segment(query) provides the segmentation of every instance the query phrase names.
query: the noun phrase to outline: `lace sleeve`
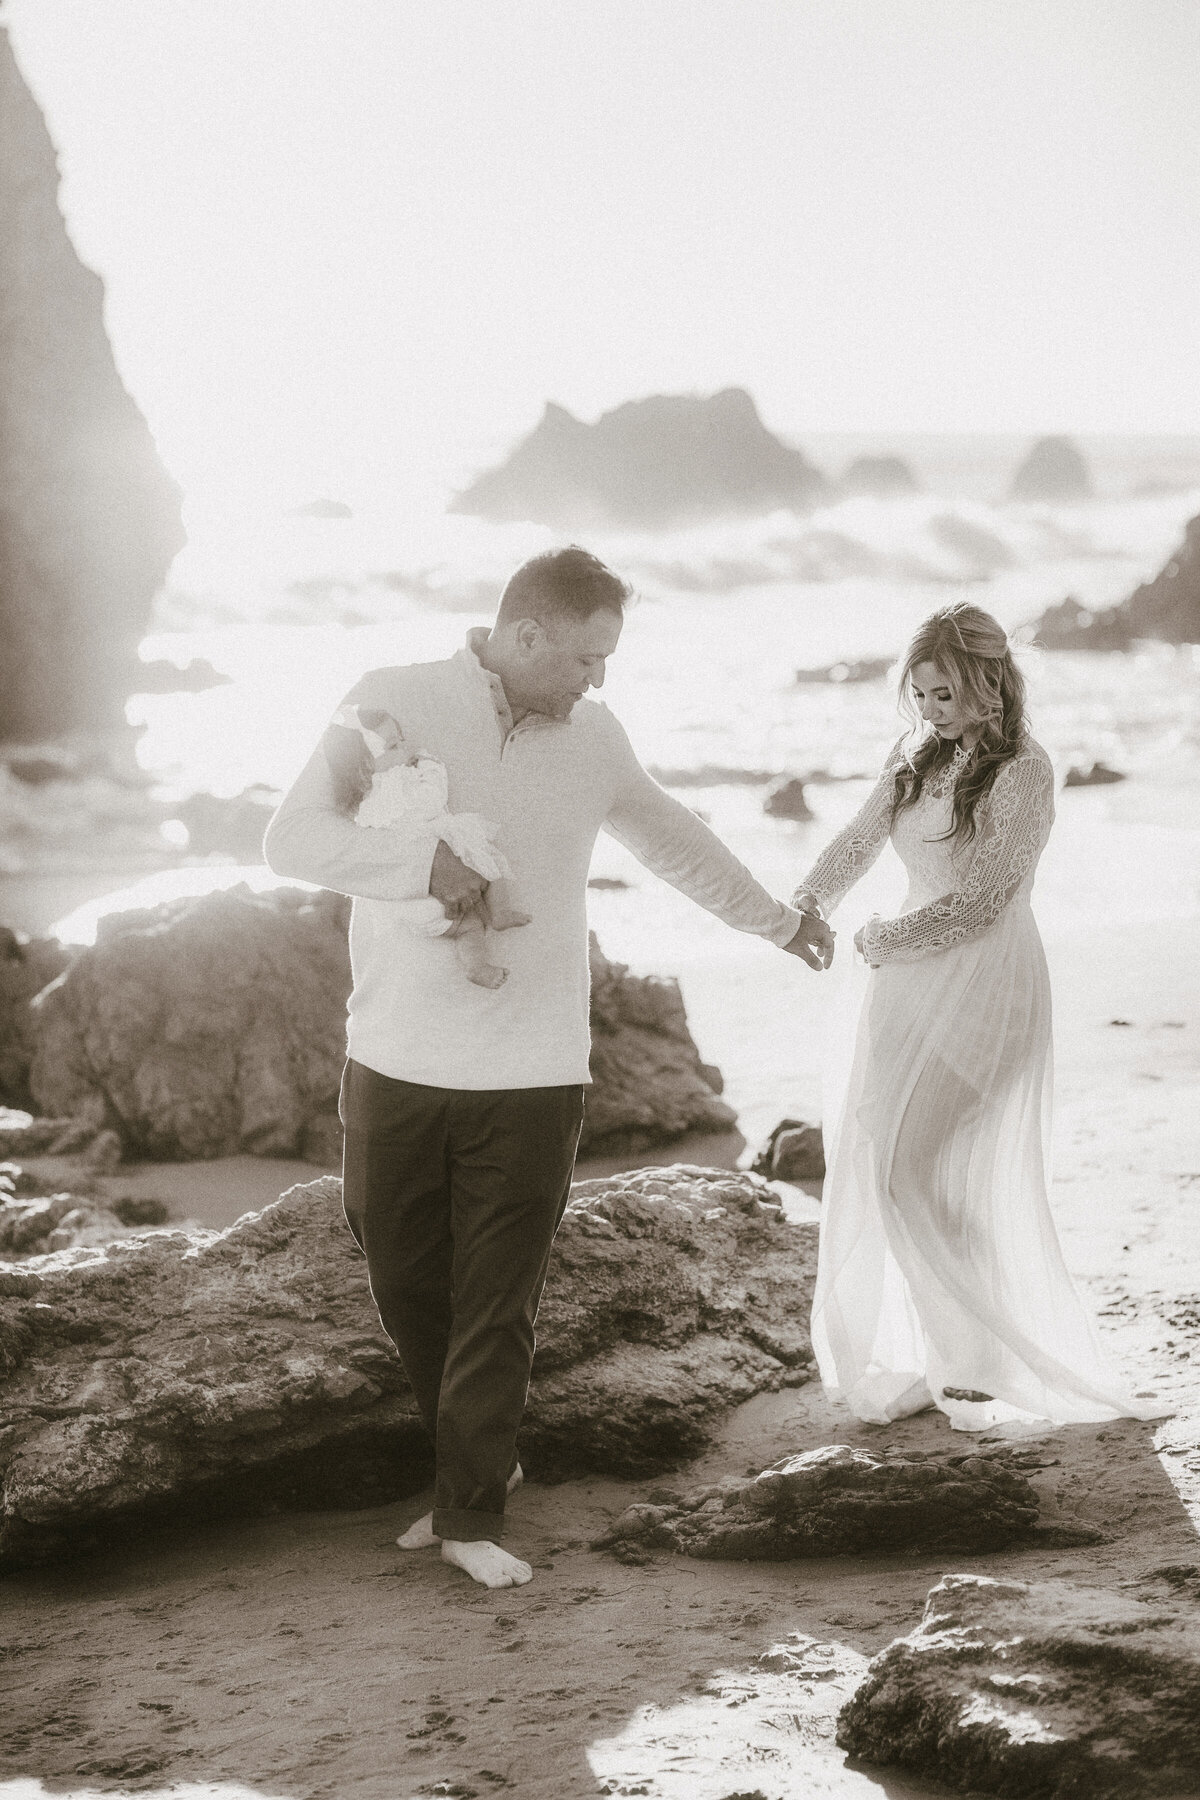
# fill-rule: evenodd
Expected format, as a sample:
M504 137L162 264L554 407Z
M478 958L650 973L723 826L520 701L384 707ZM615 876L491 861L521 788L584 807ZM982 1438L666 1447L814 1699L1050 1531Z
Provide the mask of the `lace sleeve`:
M823 851L793 895L793 904L802 910L813 902L824 917L828 917L850 889L876 861L890 835L896 770L904 760L901 738L892 749L873 790L857 814Z
M862 941L867 960L874 966L890 961L911 961L982 934L994 924L1039 860L1054 816L1053 772L1047 760L1037 753L1019 756L1000 770L982 813L975 850L960 887L915 910L892 919L873 918L864 929Z

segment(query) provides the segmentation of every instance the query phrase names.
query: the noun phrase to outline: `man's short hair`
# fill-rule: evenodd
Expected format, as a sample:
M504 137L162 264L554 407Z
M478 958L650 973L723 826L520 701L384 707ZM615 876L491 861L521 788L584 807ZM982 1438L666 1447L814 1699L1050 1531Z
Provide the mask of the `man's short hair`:
M522 564L509 579L501 596L496 622L503 627L528 617L543 623L565 619L584 622L603 609L622 617L634 589L598 558L575 544L564 548L541 553Z

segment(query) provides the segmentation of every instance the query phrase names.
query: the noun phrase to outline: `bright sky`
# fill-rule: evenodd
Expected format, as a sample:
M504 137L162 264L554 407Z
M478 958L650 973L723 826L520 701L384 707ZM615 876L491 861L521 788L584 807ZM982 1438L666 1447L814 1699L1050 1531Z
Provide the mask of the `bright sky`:
M778 430L1195 431L1200 411L1200 11L1195 0L98 0L7 0L3 17L62 154L65 208L78 250L107 280L110 329L122 368L184 486L332 488L529 429L549 396L587 417L629 396L745 384Z

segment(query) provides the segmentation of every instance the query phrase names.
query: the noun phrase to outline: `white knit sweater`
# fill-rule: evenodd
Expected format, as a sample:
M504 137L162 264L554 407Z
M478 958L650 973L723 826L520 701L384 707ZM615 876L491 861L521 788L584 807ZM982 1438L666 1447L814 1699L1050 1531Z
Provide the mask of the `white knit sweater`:
M501 684L478 660L477 645L488 634L472 632L464 649L446 661L376 670L365 676L343 703L382 708L398 719L406 741L443 762L449 774L451 811L477 812L499 823L498 846L512 865L516 892L533 922L504 936L508 981L495 991L463 982L452 941L404 930L392 902L426 896L437 836L425 826L362 829L340 810L325 755L319 747L285 798L266 832L265 856L272 871L353 896L350 941L354 985L349 1004L348 1055L384 1076L436 1087L481 1090L587 1083L590 1045L586 886L595 837L605 828L650 869L728 924L783 946L800 926L800 915L771 896L706 826L642 770L622 726L602 703L581 700L564 722L532 713L513 726Z

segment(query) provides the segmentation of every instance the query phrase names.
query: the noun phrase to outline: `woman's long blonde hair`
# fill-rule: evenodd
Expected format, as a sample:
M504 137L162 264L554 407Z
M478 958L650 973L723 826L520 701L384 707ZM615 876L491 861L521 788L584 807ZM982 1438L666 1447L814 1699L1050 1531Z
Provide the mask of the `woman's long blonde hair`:
M936 610L917 630L904 657L899 686L900 709L912 721L915 736L922 722L912 695L912 672L919 663L932 662L944 677L966 722L980 731L977 742L954 787L952 823L947 835L964 845L975 836L977 807L991 788L1000 769L1020 752L1026 738L1025 679L1015 663L1006 633L989 612L964 601ZM915 744L896 773L892 816L917 802L926 781L952 759L956 746L931 732Z

